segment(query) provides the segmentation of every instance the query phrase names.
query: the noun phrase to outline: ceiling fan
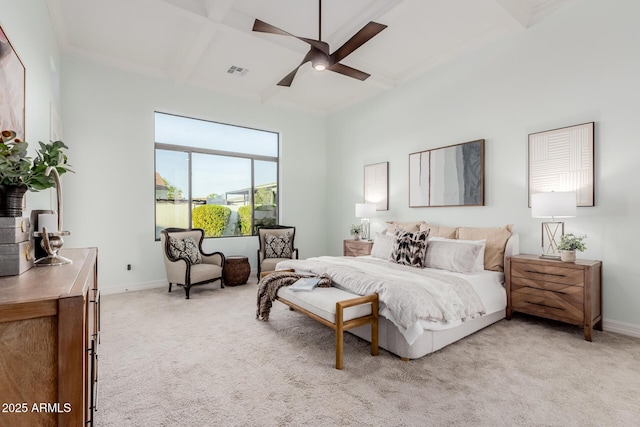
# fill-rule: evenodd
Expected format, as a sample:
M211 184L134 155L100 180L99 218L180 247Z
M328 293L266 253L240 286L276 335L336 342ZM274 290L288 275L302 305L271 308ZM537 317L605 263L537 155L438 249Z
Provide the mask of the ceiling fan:
M257 19L254 21L253 31L267 33L292 36L310 45L310 49L301 62L297 67L280 81L276 85L290 87L299 68L305 63L310 61L314 69L321 71L327 69L334 72L363 81L371 75L364 72L345 65L339 62L345 58L388 26L371 21L367 24L339 48L330 54L328 43L322 41L322 0L319 0L319 23L318 40L295 36L274 26Z

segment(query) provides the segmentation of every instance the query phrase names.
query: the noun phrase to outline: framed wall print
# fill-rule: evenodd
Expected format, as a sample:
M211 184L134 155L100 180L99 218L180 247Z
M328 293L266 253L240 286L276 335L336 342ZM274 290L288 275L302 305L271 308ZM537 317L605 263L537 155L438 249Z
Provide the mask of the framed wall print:
M6 35L0 26L0 130L12 130L16 132L18 138L25 139L25 68Z
M388 210L388 174L389 162L383 162L375 164L366 165L364 169L364 202L376 204L376 211L383 211Z
M409 207L462 206L484 206L484 139L409 154Z
M594 121L583 124L531 134L528 138L529 176L529 206L531 206L531 194L554 191L575 191L577 195L577 206L595 206L594 183Z

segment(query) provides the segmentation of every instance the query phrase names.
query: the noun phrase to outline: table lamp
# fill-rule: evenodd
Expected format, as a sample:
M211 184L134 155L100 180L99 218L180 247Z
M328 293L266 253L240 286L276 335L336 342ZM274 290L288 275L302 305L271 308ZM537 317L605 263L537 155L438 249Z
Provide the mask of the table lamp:
M357 218L361 218L362 230L362 239L366 240L370 240L370 223L369 218L375 213L376 209L376 205L369 203L356 203L355 208L355 215Z
M556 259L560 259L558 247L558 240L564 235L564 222L556 221L556 218L568 218L576 216L576 192L557 192L553 191L549 192L536 193L531 195L531 213L533 218L551 218L551 221L546 222L542 222L542 253L539 258Z

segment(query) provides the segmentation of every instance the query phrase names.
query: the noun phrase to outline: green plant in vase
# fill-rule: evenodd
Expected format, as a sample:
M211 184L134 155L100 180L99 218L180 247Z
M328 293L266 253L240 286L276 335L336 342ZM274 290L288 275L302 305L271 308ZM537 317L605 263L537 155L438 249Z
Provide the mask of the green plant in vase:
M572 233L569 233L562 236L558 248L561 256L561 260L565 262L575 262L576 256L576 250L581 252L587 250L586 245L582 242L587 236L585 235L581 236L577 236Z
M362 232L362 225L354 225L352 224L350 232L354 239L355 240L359 240L359 237Z
M18 217L22 215L22 199L26 191L38 191L47 189L55 186L55 180L52 174L47 171L49 167L54 167L59 175L68 172L72 172L66 155L64 151L69 148L61 141L51 142L47 144L39 142L39 148L36 152L36 157L32 158L27 155L28 143L16 137L16 133L11 130L3 130L0 134L0 216Z

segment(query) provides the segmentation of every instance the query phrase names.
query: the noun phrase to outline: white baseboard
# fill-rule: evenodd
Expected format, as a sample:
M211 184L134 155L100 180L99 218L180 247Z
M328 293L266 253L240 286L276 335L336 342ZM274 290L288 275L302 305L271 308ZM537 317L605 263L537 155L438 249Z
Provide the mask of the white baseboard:
M111 287L105 288L101 288L100 291L102 295L107 295L114 294L144 290L165 287L168 289L168 283L165 279L164 281L157 281L138 283L126 285L119 285ZM256 276L257 272L257 269L251 269L250 278Z
M627 323L611 320L603 319L603 330L607 331L640 338L640 325L633 324Z
M101 288L100 291L102 295L106 295L137 291L152 289L163 287L168 287L168 282L164 281L155 281L151 282L148 282L131 284L127 285L117 285L117 286Z

